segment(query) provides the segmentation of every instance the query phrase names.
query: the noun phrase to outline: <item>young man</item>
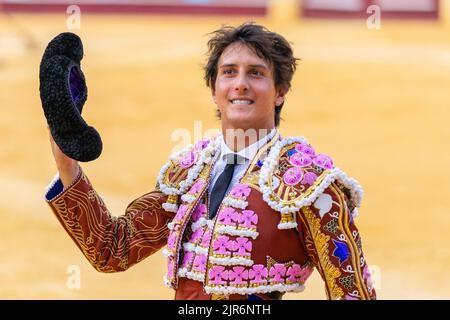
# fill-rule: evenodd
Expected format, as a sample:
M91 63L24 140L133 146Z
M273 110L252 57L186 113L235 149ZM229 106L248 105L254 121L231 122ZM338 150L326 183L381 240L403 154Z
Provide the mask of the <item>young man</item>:
M215 32L209 43L209 59L205 68L205 78L217 106L222 128L222 135L198 142L172 156L160 172L156 189L133 201L120 218L113 218L76 161L65 156L50 136L52 149L59 172L46 195L47 201L58 219L92 265L100 272L123 271L162 248L167 259L166 285L176 290L175 299L280 299L285 292L302 291L306 281L315 267L323 278L329 299L372 299L376 297L362 250L360 236L353 220L362 197L362 190L358 183L336 167L328 156L319 153L302 137L281 138L277 130L281 111L296 65L290 45L283 37L255 24L247 23L235 28L225 27Z

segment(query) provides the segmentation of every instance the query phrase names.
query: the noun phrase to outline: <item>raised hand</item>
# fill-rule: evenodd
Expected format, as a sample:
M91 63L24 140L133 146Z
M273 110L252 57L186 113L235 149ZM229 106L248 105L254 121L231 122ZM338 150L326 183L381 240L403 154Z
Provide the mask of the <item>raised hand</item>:
M80 168L78 163L76 160L72 159L62 152L58 145L55 142L49 130L49 138L51 146L52 152L57 168L59 172L59 176L65 188L67 188L77 177L79 173Z
M84 75L81 69L80 63L83 56L83 46L80 38L72 33L62 33L53 39L48 45L43 56L40 67L40 94L42 105L52 138L62 152L72 159L85 162L95 160L102 152L102 142L99 133L85 122L81 115L84 103L87 99L87 88Z

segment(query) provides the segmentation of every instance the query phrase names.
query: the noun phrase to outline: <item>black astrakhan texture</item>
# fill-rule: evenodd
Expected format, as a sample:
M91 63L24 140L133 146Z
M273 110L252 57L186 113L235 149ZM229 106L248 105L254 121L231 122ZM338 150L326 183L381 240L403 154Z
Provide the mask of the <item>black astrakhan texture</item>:
M52 135L56 143L65 154L75 160L84 162L91 161L99 157L102 151L102 142L99 133L92 127L87 124L81 116L83 106L87 99L87 88L85 78L80 65L83 54L83 46L80 38L72 33L61 33L49 43L42 57L40 68L40 94L43 110ZM77 68L76 77L71 76L78 81L72 81L72 87L78 90L71 90L71 82L70 73L72 68ZM74 98L72 92L78 92L78 96Z

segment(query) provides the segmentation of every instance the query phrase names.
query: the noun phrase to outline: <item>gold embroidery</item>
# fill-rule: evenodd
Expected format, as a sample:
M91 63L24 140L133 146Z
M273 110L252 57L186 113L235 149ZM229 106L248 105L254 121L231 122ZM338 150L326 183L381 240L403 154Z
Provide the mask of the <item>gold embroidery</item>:
M211 296L211 300L229 300L229 296L225 295L217 294L212 294Z
M177 204L178 202L178 195L169 195L167 201L167 203L172 204Z
M255 172L254 168L257 165L258 161L264 159L267 155L270 148L279 140L280 136L278 130L274 136L270 141L260 148L250 164L246 172L242 178L240 182L247 184L260 192L259 183L259 175L260 171L259 170Z
M161 193L150 193L139 198L129 205L124 216L118 217L111 216L100 198L91 187L87 177L83 174L80 181L71 188L67 190L66 194L50 204L55 214L66 230L89 261L100 272L112 272L124 270L158 250L164 243L168 235L168 230L165 222L162 217L158 214L158 210L162 210L159 200ZM84 183L91 188L87 193L77 189L75 185ZM144 215L153 215L152 219L145 219ZM97 199L98 203L91 199Z
M90 190L88 193L88 196L91 201L97 200L96 199L96 194L94 190Z
M348 248L351 254L350 255L355 273L355 285L363 298L370 299L370 296L364 283L363 278L361 273L360 262L360 255L357 249L357 245L354 240L348 226L349 221L349 213L345 204L344 195L340 189L339 190L334 183L330 185L330 190L339 198L340 208L338 223L340 229L344 234L347 240L348 244Z
M283 197L283 200L288 201L291 197L292 192L294 195L297 193L293 192L294 190L291 186L287 186L285 189Z
M162 221L163 218L157 212L162 209L159 199L162 194L154 193L149 193L134 201L126 210L126 215L119 218L129 217L128 221L132 222L133 227L138 226L140 227L137 235L145 237L146 241L150 240L154 242L160 241L167 238L169 231L166 224ZM151 224L148 223L144 217L147 215L153 216L154 220L150 220ZM137 239L129 244L136 244L142 242Z
M190 221L192 212L197 206L204 197L207 192L206 191L208 187L208 183L207 181L217 157L216 156L215 160L204 166L198 177L196 181L203 179L205 182L201 189L195 197L194 201L190 203L183 203L183 205L187 206L186 212L183 217L181 221L177 224L179 227L173 230L176 234L175 245L173 249L168 251L173 253L175 257L174 265L171 274L168 274L168 278L175 289L177 287L178 277L177 271L178 267L179 256L183 250L179 249L182 243L182 239L186 236L189 236L189 233L185 233L187 228L185 228L189 221Z
M356 244L359 250L359 252L362 252L362 242L361 238L358 238L357 242L356 240Z
M337 219L332 218L329 222L328 221L324 227L324 231L325 230L332 233L336 235L337 233Z
M276 193L271 193L271 198L280 203L286 205L290 205L305 198L309 196L316 190L317 186L321 184L330 171L331 170L325 170L315 181L310 187L305 190L305 186L299 185L294 187L299 189L298 191L299 196L295 198L287 197L281 199L282 190L286 185L282 182L281 182ZM272 183L272 179L269 178L268 183L268 187L272 190L274 190ZM282 179L278 178L282 181Z
M309 253L315 251L314 242L311 236L310 232L307 232L309 231L305 229L305 234L304 238L305 242L305 246L307 250L308 254L308 257L314 265L318 266L319 265L319 261L317 261L316 256ZM304 220L302 219L304 226Z
M128 264L128 257L126 256L124 256L120 258L120 261L118 266L123 269L126 269Z
M293 213L289 212L287 213L283 213L281 214L281 218L280 223L291 223L295 222L295 219Z
M343 286L349 291L351 291L354 285L355 280L355 276L352 274L347 276L346 276L339 279L339 283Z
M267 187L272 191L269 195L270 199L285 206L291 205L308 197L312 194L328 175L331 170L324 170L313 165L307 167L303 167L302 170L304 174L309 171L317 174L317 178L312 185L308 187L300 183L294 186L286 185L283 180L283 175L289 168L287 152L295 146L292 143L282 148L279 154L279 163L269 174L269 178L267 182ZM279 185L275 187L273 184L273 179L274 175L279 181Z
M259 187L259 175L260 171L255 171L257 172L251 172L242 178L241 182L248 185L259 192L261 192L261 191Z
M276 194L275 193L277 199L281 199L282 197L282 195L284 187L284 183L282 182L280 182L280 186L279 186L277 191ZM269 185L271 182L270 180L272 179L269 179Z
M314 216L314 214L309 207L303 207L302 210L303 214L306 219L307 225L310 231L319 260L323 273L326 282L329 289L330 298L333 299L342 298L344 294L343 290L336 284L336 279L340 277L341 273L337 267L332 264L329 258L329 251L328 244L330 237L321 232L321 226L320 219Z
M179 183L184 180L187 176L187 171L189 171L182 168L178 164L171 161L170 167L169 167L165 173L163 182L168 186L177 188L179 187Z

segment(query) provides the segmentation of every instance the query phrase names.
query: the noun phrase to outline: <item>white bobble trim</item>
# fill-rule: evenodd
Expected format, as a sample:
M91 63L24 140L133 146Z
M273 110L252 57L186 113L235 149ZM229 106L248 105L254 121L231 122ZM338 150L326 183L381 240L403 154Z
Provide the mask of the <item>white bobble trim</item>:
M188 271L188 269L186 268L179 268L178 271L178 273L177 273L179 277L185 277Z
M181 200L185 202L190 203L194 202L196 199L196 197L190 194L184 194L181 198Z
M230 226L219 226L215 229L217 233L222 234L226 234L230 235L235 236L252 237L250 238L256 239L257 238L259 234L257 231L241 229L237 229L236 227Z
M207 220L203 217L201 217L198 221L194 222L191 226L191 229L193 232L197 230L197 229L202 227L206 225L207 224Z
M195 252L196 254L207 255L209 254L209 250L210 249L206 248L199 246L198 246L195 248Z
M254 264L253 260L244 258L235 258L237 257L224 258L211 256L209 259L211 262L217 265L228 266L238 265L247 266L251 266Z
M299 225L295 222L285 222L283 223L279 223L277 227L281 230L286 229L290 229L295 228Z
M189 187L191 187L194 182L197 178L200 173L203 169L205 164L212 162L212 154L216 154L218 152L214 152L219 148L219 139L212 139L206 148L197 152L198 159L196 163L188 170L187 178L179 183L179 187L170 187L164 183L164 179L166 172L172 163L176 163L179 162L180 158L193 149L192 145L188 146L182 150L169 157L170 161L163 166L157 178L160 190L167 195L180 195L185 193Z
M170 203L163 203L162 206L163 209L168 212L172 212L176 213L178 210L178 205Z
M168 229L170 230L174 230L174 228L177 223L171 222L170 221L167 225Z
M194 244L189 242L185 242L183 245L183 248L185 251L192 252L195 250L195 246Z
M262 293L266 293L274 291L285 292L300 292L304 290L306 286L296 283L287 285L285 284L263 285L255 287L244 287L244 288L229 286L221 286L223 285L215 286L205 286L204 288L206 293L211 294L221 294L225 295L236 294L247 294Z
M173 256L173 253L171 252L166 248L164 248L162 252L165 257L167 258Z
M203 282L205 278L205 273L201 272L190 271L186 273L185 277L190 279Z
M247 208L248 204L248 202L240 199L235 199L231 197L228 196L223 199L223 204L226 206L235 208L239 209L243 209Z
M170 288L174 288L173 287L170 280L167 278L167 273L163 278L164 283L166 287Z

